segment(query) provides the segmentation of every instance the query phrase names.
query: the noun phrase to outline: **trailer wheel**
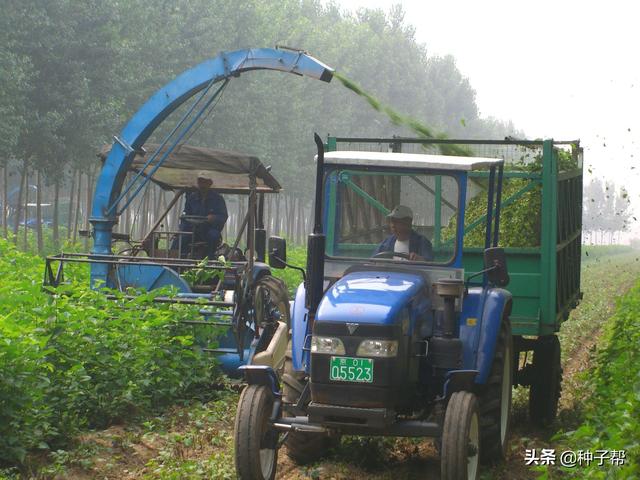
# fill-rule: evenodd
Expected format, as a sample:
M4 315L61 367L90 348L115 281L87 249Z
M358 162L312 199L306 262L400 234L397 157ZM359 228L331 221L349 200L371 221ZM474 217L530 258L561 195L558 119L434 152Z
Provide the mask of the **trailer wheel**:
M234 432L235 450L235 464L237 476L240 480L273 480L276 474L277 460L278 434L269 424L269 419L271 415L273 406L273 394L265 385L248 385L242 392L239 401L236 415Z
M533 362L533 374L529 395L529 413L531 422L542 427L548 426L556 419L558 403L561 392L562 371L561 362L561 347L557 336L551 335L538 338L534 349Z
M479 459L481 451L480 420L476 398L472 392L459 391L452 394L446 409L441 444L441 480L477 479Z
M290 431L287 436L285 442L287 449L287 454L291 460L300 465L311 463L319 459L324 456L332 444L331 437L325 434L300 432L296 432ZM285 357L284 373L282 378L283 390L283 404L296 404L301 396L306 381L303 372L294 371L292 361L291 342L289 342Z
M486 463L497 462L504 460L506 453L510 427L510 415L512 399L513 368L514 364L513 345L509 318L505 316L502 321L491 370L486 384L480 390L479 398L481 437L483 447L481 460Z

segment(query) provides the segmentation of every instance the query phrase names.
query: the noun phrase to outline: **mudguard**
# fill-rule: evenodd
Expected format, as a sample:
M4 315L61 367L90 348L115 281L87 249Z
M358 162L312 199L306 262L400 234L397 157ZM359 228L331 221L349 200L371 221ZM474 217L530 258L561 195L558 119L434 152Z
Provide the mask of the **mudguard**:
M476 368L479 372L475 382L478 384L483 384L487 381L491 368L495 352L496 345L501 323L506 309L510 307L512 296L510 292L506 290L498 288L492 288L487 291L482 314L482 320L480 323L479 339L477 347L477 353Z
M279 383L275 372L271 367L262 365L243 365L238 368L244 375L245 381L250 385L255 384L268 386L276 397L282 396L281 395Z
M254 262L252 273L252 279L254 283L262 277L262 276L271 274L270 268L267 264L260 262Z
M311 333L307 331L309 326L308 319L308 310L305 306L306 291L303 283L301 283L297 290L291 314L291 326L292 360L293 368L296 372L304 370L308 372L310 364L308 352L303 351L306 337Z
M453 370L448 372L445 377L445 382L443 388L443 396L446 398L457 391L473 391L474 380L479 372L476 370Z

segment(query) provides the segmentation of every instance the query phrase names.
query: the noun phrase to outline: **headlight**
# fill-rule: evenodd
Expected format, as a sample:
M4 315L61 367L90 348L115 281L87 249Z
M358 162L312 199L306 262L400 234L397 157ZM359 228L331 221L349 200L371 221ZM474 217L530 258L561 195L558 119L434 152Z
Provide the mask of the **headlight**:
M313 336L311 343L311 353L318 353L325 354L344 355L345 353L345 348L343 342L338 338L331 337Z
M371 339L367 340L363 340L360 344L357 350L357 356L382 357L396 357L398 350L398 342L395 340L380 340Z

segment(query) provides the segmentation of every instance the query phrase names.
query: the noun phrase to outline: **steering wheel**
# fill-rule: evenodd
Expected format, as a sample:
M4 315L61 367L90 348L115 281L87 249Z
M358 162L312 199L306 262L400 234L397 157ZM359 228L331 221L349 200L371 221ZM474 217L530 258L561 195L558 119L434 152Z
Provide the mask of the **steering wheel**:
M181 215L180 218L182 220L193 225L197 225L206 223L208 221L207 216L193 215Z
M390 259L394 257L405 258L403 259L410 260L410 258L409 254L401 252L385 251L376 254L371 258L386 258Z

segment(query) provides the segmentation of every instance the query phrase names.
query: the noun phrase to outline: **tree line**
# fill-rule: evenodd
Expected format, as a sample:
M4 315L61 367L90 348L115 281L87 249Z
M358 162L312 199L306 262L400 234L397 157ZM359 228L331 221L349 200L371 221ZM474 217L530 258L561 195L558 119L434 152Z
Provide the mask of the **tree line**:
M456 66L454 57L429 55L428 45L420 44L400 5L387 12L366 8L353 13L342 11L336 4L311 0L173 0L152 3L141 0L4 0L0 22L0 167L2 171L2 222L4 236L15 233L32 219L41 250L43 216L42 203L52 203L51 223L54 243L61 242L59 224L64 222L67 236L74 238L78 229L88 225L93 184L100 167L95 153L117 133L127 120L152 93L182 71L223 51L280 44L304 49L372 92L379 100L451 137L478 138L499 138L516 132L511 123L480 117L473 88ZM236 150L255 154L269 165L295 203L298 214L309 215L313 173L313 132L346 136L371 136L410 135L336 82L329 85L314 80L271 72L254 72L232 80L212 116L189 140L191 144ZM181 113L180 109L154 133L149 142L162 139Z
M583 241L592 244L613 244L619 242L621 233L628 231L631 220L636 221L631 209L629 195L624 187L618 187L612 182L593 179L584 189L583 218Z

